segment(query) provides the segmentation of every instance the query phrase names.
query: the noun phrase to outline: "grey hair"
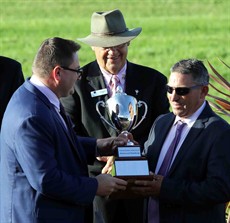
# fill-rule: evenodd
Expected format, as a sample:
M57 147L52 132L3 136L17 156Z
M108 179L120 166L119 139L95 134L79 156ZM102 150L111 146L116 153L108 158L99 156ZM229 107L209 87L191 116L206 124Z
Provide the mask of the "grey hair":
M209 81L209 76L208 71L202 61L197 59L183 59L174 64L170 69L170 72L177 72L181 74L188 75L192 75L193 81L198 84L204 85L208 85Z

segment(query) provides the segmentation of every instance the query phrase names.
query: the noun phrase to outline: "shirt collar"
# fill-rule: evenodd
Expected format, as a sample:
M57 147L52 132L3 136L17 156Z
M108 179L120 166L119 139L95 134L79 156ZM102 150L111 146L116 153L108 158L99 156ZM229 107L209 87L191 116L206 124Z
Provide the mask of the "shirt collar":
M191 115L190 117L183 119L183 123L184 122L190 127L192 126L199 116L204 109L206 104L206 101L203 102L203 103L196 112ZM178 116L176 116L174 123L174 125L180 120L182 119Z
M58 98L54 93L54 92L47 87L37 76L33 75L32 76L30 79L31 84L32 84L47 97L51 104L52 103L54 105L57 110L60 110L60 102Z
M118 72L117 77L118 75L121 84L124 85L126 73L127 66L127 62L126 62L122 69ZM112 74L107 71L101 67L100 68L100 69L102 73L105 80L107 86L109 84L112 77Z

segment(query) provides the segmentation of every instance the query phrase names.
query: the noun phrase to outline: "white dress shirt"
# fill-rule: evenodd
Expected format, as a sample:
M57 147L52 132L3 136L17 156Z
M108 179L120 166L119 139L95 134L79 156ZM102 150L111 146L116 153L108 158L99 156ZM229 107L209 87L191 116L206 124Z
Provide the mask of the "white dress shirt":
M179 141L174 153L172 161L170 165L171 168L171 166L175 159L175 158L179 151L181 146L190 130L196 120L203 110L206 104L206 102L205 101L196 112L191 116L182 120L182 121L186 123L182 131L180 141ZM176 124L181 118L177 116L176 116L175 120L167 136L163 145L160 153L155 171L156 175L157 174L163 161L169 147L171 143L174 138L176 131Z
M127 65L127 61L124 66L119 72L117 75L119 79L120 83L119 86L121 86L123 90L124 93L125 91L125 80ZM111 80L113 75L107 71L105 70L101 67L100 68L100 69L103 75L105 82L106 85L109 92L109 84Z
M31 84L32 84L40 91L45 95L50 102L52 104L53 104L56 111L59 116L63 122L63 123L67 129L67 127L66 124L63 118L60 114L60 103L59 98L55 95L53 91L48 88L39 78L34 75L32 75L32 77L30 79Z

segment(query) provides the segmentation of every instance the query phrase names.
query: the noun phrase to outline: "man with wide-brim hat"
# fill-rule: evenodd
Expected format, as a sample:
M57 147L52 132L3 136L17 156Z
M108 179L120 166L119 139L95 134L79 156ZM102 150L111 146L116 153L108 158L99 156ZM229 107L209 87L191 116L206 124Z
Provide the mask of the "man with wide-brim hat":
M120 10L111 10L113 11L103 12L95 12L92 14L91 21L91 34L84 38L78 38L80 41L91 46L102 47L111 47L126 43L132 40L140 34L142 30L142 28L138 27L139 28L128 29L125 22L124 18Z
M62 103L74 122L77 134L83 136L91 136L99 138L118 135L116 131L101 120L99 115L96 110L96 103L101 100L105 102L115 93L112 84L114 79L117 79L118 86L127 94L133 96L139 101L147 102L148 110L146 117L142 123L136 128L132 132L134 138L140 145L142 149L155 119L160 115L169 111L169 105L166 90L166 85L167 81L166 77L157 70L144 66L132 63L127 60L128 50L131 41L141 33L142 28L135 28L131 29L127 28L124 18L120 10L115 10L100 12L93 12L91 19L91 34L84 38L77 39L91 47L95 54L96 60L87 64L83 68L83 74L81 80L77 81L75 85L75 91L73 95L62 99ZM132 199L114 200L103 198L97 196L94 200L94 223L115 223L119 222L134 223L139 223L143 222L144 214L143 208L144 204L144 199ZM99 159L91 166L89 166L90 175L95 176L101 173L110 173L111 158ZM137 122L143 115L144 109L140 109ZM109 118L105 111L104 117L109 121Z

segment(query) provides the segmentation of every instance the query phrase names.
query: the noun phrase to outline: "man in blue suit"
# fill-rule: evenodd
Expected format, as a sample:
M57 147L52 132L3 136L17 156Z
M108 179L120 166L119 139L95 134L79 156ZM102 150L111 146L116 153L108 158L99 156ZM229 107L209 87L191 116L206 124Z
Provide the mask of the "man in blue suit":
M121 136L111 138L101 139L78 137L74 134L70 125L70 118L60 114L62 108L59 99L73 93L73 88L75 81L80 78L81 74L77 52L81 47L75 42L56 37L45 40L40 47L33 63L33 74L31 78L26 80L24 84L14 93L8 105L3 119L1 137L1 182L3 182L1 189L1 223L76 223L90 222L91 213L87 213L95 195L106 196L116 190L125 189L127 183L110 175L102 174L94 178L88 177L88 173L87 164L92 163L97 155L112 155L117 146L124 145L127 143L127 138Z
M230 200L230 153L229 149L230 141L230 125L213 112L205 98L208 93L209 74L202 61L194 59L188 59L177 62L171 69L171 73L167 87L168 96L173 112L159 117L153 125L148 138L145 144L145 152L149 162L150 170L156 174L153 181L135 181L140 186L132 189L136 192L150 197L148 204L148 223L225 223L225 203ZM176 130L176 126L179 121L185 123L176 147L174 145L174 151L167 163L168 169L162 172L162 167L165 167L167 155Z

